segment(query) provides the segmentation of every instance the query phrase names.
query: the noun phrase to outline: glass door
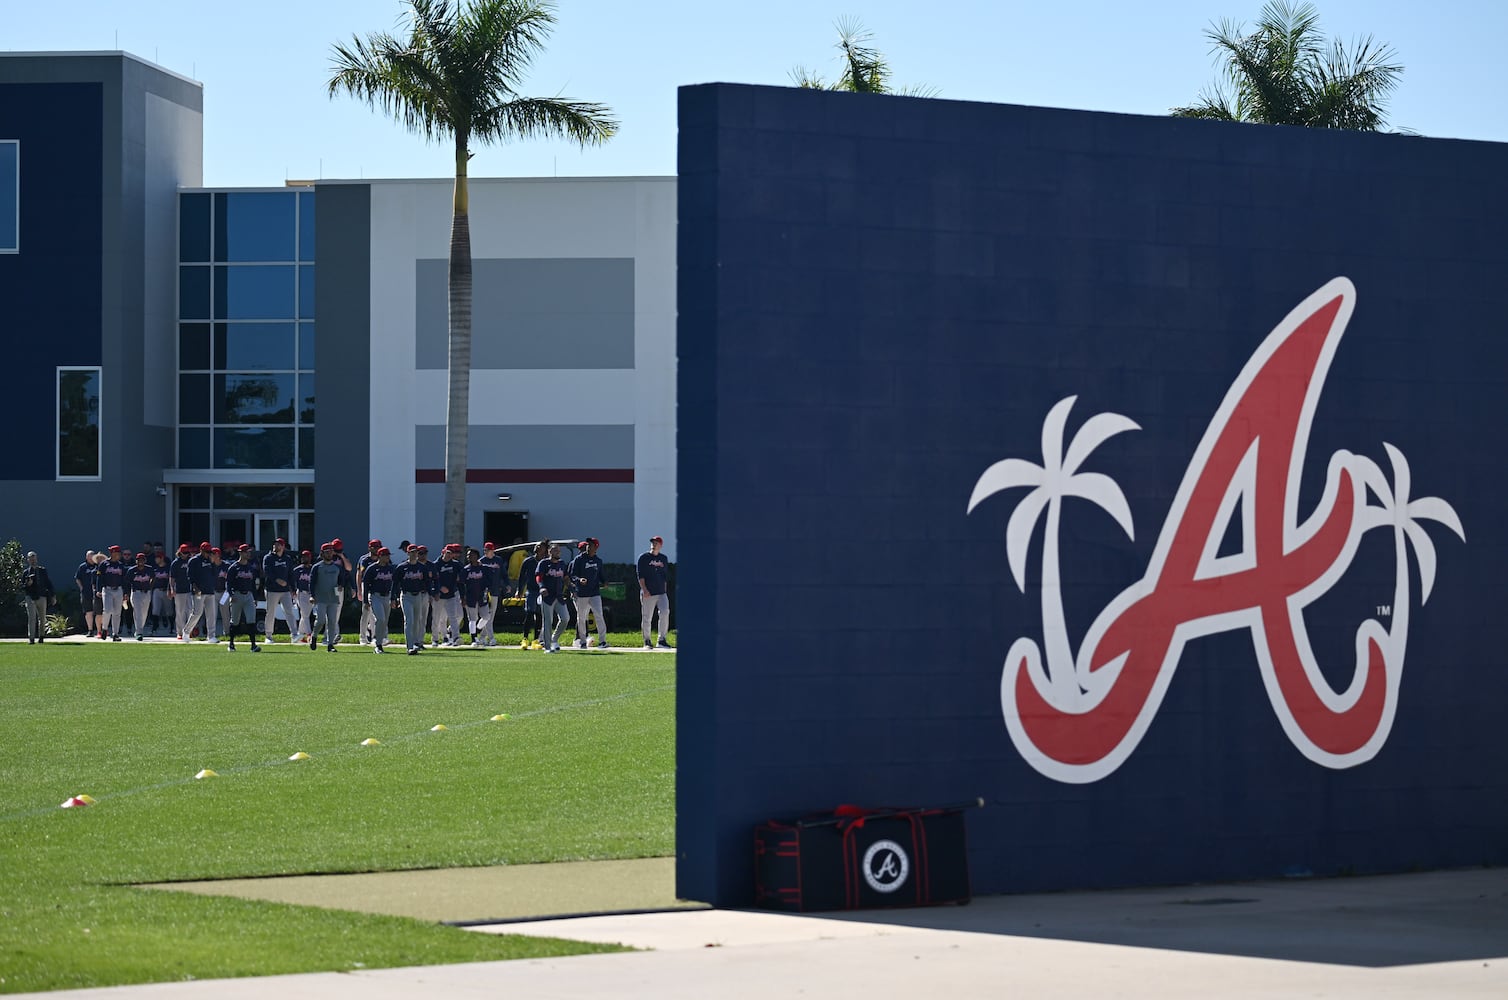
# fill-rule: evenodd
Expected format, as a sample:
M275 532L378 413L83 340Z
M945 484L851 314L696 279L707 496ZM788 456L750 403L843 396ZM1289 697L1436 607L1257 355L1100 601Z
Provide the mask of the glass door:
M297 552L297 539L291 529L291 517L286 514L256 514L255 519L255 540L254 545L258 552L264 553L272 551L275 540L280 537L287 539L290 551Z
M218 538L211 543L224 549L223 556L226 561L233 561L236 557L236 546L250 539L250 523L246 515L237 515L221 516L217 518Z

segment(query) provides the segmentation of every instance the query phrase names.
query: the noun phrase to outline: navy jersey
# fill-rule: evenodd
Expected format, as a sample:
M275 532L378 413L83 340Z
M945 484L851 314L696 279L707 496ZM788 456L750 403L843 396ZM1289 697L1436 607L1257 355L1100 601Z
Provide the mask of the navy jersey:
M242 563L238 562L225 564L225 586L228 591L240 594L247 594L254 593L260 581L260 572L258 566L253 562Z
M192 585L189 570L189 566L192 560L190 557L179 556L174 558L169 565L169 569L172 588L176 593L186 595L192 593Z
M520 568L520 572L517 584L518 591L532 595L537 594L539 586L536 576L539 559L531 554L525 559Z
M169 591L171 583L171 567L165 562L159 564L154 562L151 567L154 575L154 590Z
M435 588L433 592L442 599L447 599L459 596L462 584L463 566L458 560L442 560L434 565Z
M652 597L666 593L668 560L664 554L656 554L651 551L647 551L639 557L637 564L637 573L643 587Z
M311 592L313 566L301 563L293 568L291 578L295 592L307 594Z
M559 560L547 559L537 564L536 571L541 600L548 604L552 604L563 596L566 584L567 571L564 563Z
M133 567L128 574L131 590L136 591L148 592L155 588L155 575L153 567L146 565L138 567Z
M123 563L111 560L101 564L98 571L98 578L101 589L110 588L123 589L127 580L128 567Z
M284 593L292 589L293 571L295 564L292 556L286 551L281 555L269 551L263 558L261 569L265 590L270 593Z
M217 582L215 566L208 555L201 554L193 557L188 561L187 569L191 584L191 588L194 593L207 594L215 591Z
M597 556L583 553L575 558L571 564L570 575L578 597L589 598L600 596L601 590L603 561Z
M226 589L226 582L230 564L223 561L218 564L211 563L211 568L214 573L214 585L212 589L217 593Z
M97 583L96 565L86 561L80 564L76 571L75 580L81 596L81 600L86 611L91 609Z
M370 604L373 595L387 597L396 596L399 567L390 563L386 565L373 561L366 566L362 573L362 584L365 603Z
M491 574L488 568L479 563L474 565L468 564L464 568L463 597L466 605L475 607L486 603L490 588L489 581Z
M495 556L487 557L479 558L479 564L487 570L488 576L486 587L488 593L494 596L500 596L504 573L503 561Z
M430 593L431 577L429 564L414 562L408 562L398 566L398 586L402 593L413 595Z

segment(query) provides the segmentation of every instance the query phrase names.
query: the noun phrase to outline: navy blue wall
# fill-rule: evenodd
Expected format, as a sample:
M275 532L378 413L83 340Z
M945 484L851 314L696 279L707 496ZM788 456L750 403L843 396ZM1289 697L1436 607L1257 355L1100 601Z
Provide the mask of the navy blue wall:
M0 139L20 139L20 254L0 254L0 329L8 369L27 376L9 382L0 406L6 426L28 430L7 442L6 459L0 466L0 480L54 480L56 473L55 367L101 365L103 132L102 84L54 84L0 84Z
M1508 600L1499 431L1508 424L1507 145L710 84L680 91L679 470L678 893L731 906L752 898L750 830L758 821L836 806L989 800L969 821L975 890L997 892L1508 862L1508 744L1500 737L1508 684L1494 623ZM1298 522L1323 505L1327 462L1340 448L1369 458L1392 478L1384 441L1408 458L1415 497L1441 497L1459 516L1466 542L1435 521L1420 520L1438 563L1428 603L1420 605L1419 558L1409 556L1406 668L1399 675L1391 729L1352 767L1316 763L1284 727L1246 627L1191 640L1135 747L1095 780L1062 781L1027 762L1002 718L1002 665L1016 639L1042 641L1043 526L1031 538L1024 593L1013 580L1004 540L1024 488L968 505L981 474L1003 458L1043 462L1043 423L1055 403L1074 395L1069 437L1095 413L1123 414L1141 428L1111 436L1081 466L1118 484L1134 523L1134 540L1092 502L1063 500L1060 575L1068 637L1075 650L1102 609L1145 574L1196 448L1245 365L1288 313L1337 276L1354 284L1354 311L1314 410L1296 498ZM1331 689L1350 685L1359 625L1397 623L1394 536L1390 528L1361 535L1352 560L1296 567L1295 579L1334 563L1348 568L1304 613L1314 657ZM1213 555L1239 550L1238 530Z

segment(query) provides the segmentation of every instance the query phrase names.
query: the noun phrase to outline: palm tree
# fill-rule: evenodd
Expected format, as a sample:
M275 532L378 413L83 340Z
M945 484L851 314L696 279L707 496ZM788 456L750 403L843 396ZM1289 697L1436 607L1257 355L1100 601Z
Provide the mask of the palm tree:
M1087 420L1063 452L1063 442L1068 414L1077 397L1070 396L1056 404L1045 418L1042 436L1043 465L1037 465L1021 459L1007 459L991 465L978 480L968 503L969 513L984 499L1003 490L1025 486L1034 487L1020 503L1007 523L1007 561L1019 589L1024 593L1027 552L1039 517L1046 508L1042 586L1044 643L1049 677L1060 707L1065 707L1080 693L1075 671L1075 659L1068 641L1059 574L1058 539L1062 499L1072 496L1089 500L1110 514L1128 535L1134 539L1133 519L1122 490L1108 475L1077 471L1092 451L1113 435L1140 428L1135 422L1119 414L1101 413Z
M1223 19L1206 31L1214 53L1224 65L1225 81L1202 93L1198 104L1171 109L1172 116L1286 125L1377 131L1386 130L1386 104L1403 71L1391 47L1377 45L1369 35L1348 47L1338 39L1326 45L1319 31L1319 15L1313 4L1273 0L1265 5L1253 30L1247 33L1243 24Z
M523 97L518 91L522 75L542 48L555 19L553 4L544 0L407 0L409 31L403 40L383 32L335 45L328 94L348 93L401 122L407 129L433 141L454 141L455 179L448 277L449 331L449 402L447 416L444 540L461 541L464 537L472 324L472 276L467 168L473 142L486 143L514 138L565 137L584 145L601 143L614 134L618 124L605 105L555 98Z
M1427 603L1435 581L1437 560L1435 546L1420 522L1430 520L1444 525L1464 541L1464 529L1453 507L1444 500L1434 497L1412 498L1411 468L1402 452L1391 444L1383 442L1394 476L1388 481L1378 466L1369 459L1358 457L1357 466L1362 479L1379 499L1380 508L1367 508L1365 527L1391 527L1394 533L1397 570L1392 610L1392 625L1389 631L1400 657L1407 632L1409 616L1409 583L1408 550L1412 549L1418 565L1421 590L1421 605Z
M798 67L791 72L791 79L801 88L866 93L891 94L926 97L935 95L935 89L923 86L912 87L894 90L890 83L890 67L883 55L871 45L874 36L859 20L846 18L835 23L840 37L837 46L843 53L843 71L837 82L829 83L803 67Z

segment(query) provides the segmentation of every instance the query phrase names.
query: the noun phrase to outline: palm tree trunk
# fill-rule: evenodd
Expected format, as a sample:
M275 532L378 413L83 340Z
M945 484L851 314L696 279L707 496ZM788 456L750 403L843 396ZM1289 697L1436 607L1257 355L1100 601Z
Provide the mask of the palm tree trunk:
M1042 590L1042 606L1044 649L1048 674L1060 708L1068 708L1080 693L1071 646L1068 639L1061 587L1058 536L1060 525L1061 501L1055 496L1049 503L1045 527Z
M466 480L469 434L469 397L471 366L473 273L469 233L468 136L460 131L456 136L456 168L448 275L449 336L449 387L447 417L443 541L464 543L466 520Z

